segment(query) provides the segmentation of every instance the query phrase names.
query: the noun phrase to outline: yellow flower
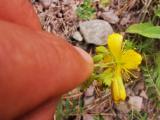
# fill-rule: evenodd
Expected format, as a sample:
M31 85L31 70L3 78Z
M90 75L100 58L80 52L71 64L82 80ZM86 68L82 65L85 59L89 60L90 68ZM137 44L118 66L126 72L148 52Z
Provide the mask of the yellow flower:
M126 93L122 78L121 76L120 69L117 68L116 72L115 70L115 75L113 77L111 85L112 93L112 97L115 103L119 103L119 101L124 101L126 98Z
M130 74L129 70L133 69L137 69L139 64L141 63L142 59L141 55L135 51L131 49L129 50L124 50L123 47L123 39L122 35L115 33L110 35L109 34L108 41L108 48L110 52L111 53L104 58L105 63L106 62L113 62L113 65L111 66L114 71L114 74L113 74L111 87L112 91L112 96L113 100L117 103L120 101L121 101L125 100L126 96L126 93L122 78L122 74L125 72L126 72Z

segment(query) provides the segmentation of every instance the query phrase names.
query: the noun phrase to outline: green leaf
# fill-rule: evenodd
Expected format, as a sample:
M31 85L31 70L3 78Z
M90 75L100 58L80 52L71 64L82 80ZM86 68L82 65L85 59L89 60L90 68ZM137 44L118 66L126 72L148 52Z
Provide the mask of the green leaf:
M160 73L159 75L160 71L159 73L160 69L159 67L160 65L160 54L157 54L155 58L154 63L155 66L146 63L145 69L143 69L143 73L145 80L144 78L147 90L148 97L150 98L156 103L160 101ZM144 56L145 58L146 60L146 55Z
M69 114L71 110L70 108L70 104L69 99L66 99L65 104L66 110L66 114Z
M155 38L160 39L160 26L154 26L153 24L149 23L140 23L138 24L134 24L129 27L126 32L130 33L134 33L150 38Z
M57 106L56 111L56 119L58 120L62 120L64 115L63 110L63 106L61 102L62 101L60 101Z
M131 49L135 49L135 43L134 42L129 40L125 40L125 44L124 49L127 50Z
M156 83L157 87L160 91L160 53L157 53L155 63L156 61L156 69L157 75L156 78L157 76Z
M103 84L107 86L111 86L112 79L113 73L109 71L105 72L107 71L104 72L99 75L99 80L103 82Z
M160 17L160 6L158 6L158 7L155 11L155 16Z
M76 11L77 15L80 19L87 20L92 19L94 16L95 10L96 12L95 8L92 7L92 0L84 0L83 4L82 4L78 7Z

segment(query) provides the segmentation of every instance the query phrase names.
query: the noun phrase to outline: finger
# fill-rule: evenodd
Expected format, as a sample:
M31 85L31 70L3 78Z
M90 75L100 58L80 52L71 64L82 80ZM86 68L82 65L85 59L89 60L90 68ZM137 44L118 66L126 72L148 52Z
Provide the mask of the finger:
M0 0L0 19L24 26L34 30L41 30L41 26L38 18L30 2L28 1L30 0Z
M93 63L90 59L86 60L83 53L78 51L66 42L60 37L54 36L44 32L33 32L32 30L9 23L0 21L0 67L0 104L0 119L4 119L3 120L15 117L27 112L38 106L43 102L52 97L60 95L72 89L81 83L88 78L92 70ZM91 57L88 54L85 55L89 58Z
M60 98L61 97L57 97L57 98L52 99L44 103L38 107L26 114L22 117L20 117L16 120L53 120L54 116L54 113L56 109L56 105L57 105Z

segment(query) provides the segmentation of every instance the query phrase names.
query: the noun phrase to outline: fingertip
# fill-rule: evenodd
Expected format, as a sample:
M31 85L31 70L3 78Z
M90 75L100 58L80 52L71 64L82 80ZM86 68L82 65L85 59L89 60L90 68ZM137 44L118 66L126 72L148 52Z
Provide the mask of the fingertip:
M85 51L82 49L78 47L73 47L77 50L75 51L79 51L78 52L84 60L86 62L86 66L88 70L88 74L90 75L92 73L93 69L93 60L91 56L92 55L90 55Z

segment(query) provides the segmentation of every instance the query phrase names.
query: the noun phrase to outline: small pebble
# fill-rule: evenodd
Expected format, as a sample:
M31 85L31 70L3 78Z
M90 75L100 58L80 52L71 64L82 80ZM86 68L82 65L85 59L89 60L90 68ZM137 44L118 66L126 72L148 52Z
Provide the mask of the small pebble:
M48 8L51 4L53 2L58 2L58 0L39 0L45 8Z
M141 111L143 104L142 106L143 102L143 98L138 96L131 96L130 95L129 100L128 102L132 109L133 109L137 111Z
M108 12L103 12L101 16L102 18L110 23L115 24L119 22L119 17L112 11L106 11Z
M131 110L127 107L129 106L124 102L122 102L118 104L117 103L116 107L119 111L125 113L127 113Z
M83 40L82 35L81 36L80 32L77 31L73 33L72 38L75 40L79 41L79 42Z

